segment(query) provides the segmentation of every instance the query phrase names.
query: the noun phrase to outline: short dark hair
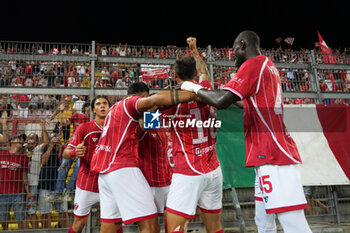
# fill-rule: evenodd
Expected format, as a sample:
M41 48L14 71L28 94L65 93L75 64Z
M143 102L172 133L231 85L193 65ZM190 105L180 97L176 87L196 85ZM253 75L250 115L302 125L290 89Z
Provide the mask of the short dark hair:
M90 102L85 102L82 108L82 113L85 114L85 108L90 106Z
M192 80L194 77L196 70L196 63L195 59L191 56L187 55L178 55L175 62L175 71L181 80Z
M106 100L107 100L109 107L111 106L110 102L107 96L99 95L95 97L94 97L91 103L91 107L93 111L94 109L96 100L100 98L102 98Z
M128 87L128 95L144 93L145 92L149 93L149 89L148 87L145 83L141 82L136 82L132 84Z

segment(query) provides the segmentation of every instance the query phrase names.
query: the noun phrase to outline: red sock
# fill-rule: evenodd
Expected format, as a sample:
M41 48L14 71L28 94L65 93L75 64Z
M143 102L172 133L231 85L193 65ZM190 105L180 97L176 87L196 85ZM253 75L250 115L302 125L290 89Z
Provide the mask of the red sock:
M224 233L223 229L220 230L214 233Z
M118 233L123 233L123 229L122 225L121 225L117 232Z
M183 233L185 232L179 231L173 231L170 233Z
M72 224L69 229L68 233L76 233L73 229L72 225L73 226Z

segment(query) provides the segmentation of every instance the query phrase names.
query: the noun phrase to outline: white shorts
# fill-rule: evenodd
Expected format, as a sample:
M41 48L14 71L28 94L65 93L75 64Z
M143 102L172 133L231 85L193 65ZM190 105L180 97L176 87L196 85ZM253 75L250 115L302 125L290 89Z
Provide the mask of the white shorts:
M164 211L166 206L166 203L170 187L171 186L165 186L163 187L151 187L152 192L153 194L157 209L158 215L160 216L164 215Z
M171 213L179 215L186 218L194 218L195 216L197 205L201 210L202 212L209 213L220 213L222 206L222 184L223 180L220 166L213 171L206 174L194 176L185 175L176 173L173 174L166 206L166 210Z
M113 171L109 173L99 175L100 207L101 205L101 222L123 222L124 224L128 224L151 218L158 216L154 198L150 187L140 169L135 167L128 167Z
M99 193L89 191L80 189L81 188L76 187L74 202L74 216L78 218L83 218L88 216L91 210L92 206L100 201L99 194Z
M255 168L256 175L255 186L255 200L260 201L264 203L265 209L267 214L277 213L308 208L307 202L305 198L299 169L299 165L295 164L291 165L275 165L267 164Z

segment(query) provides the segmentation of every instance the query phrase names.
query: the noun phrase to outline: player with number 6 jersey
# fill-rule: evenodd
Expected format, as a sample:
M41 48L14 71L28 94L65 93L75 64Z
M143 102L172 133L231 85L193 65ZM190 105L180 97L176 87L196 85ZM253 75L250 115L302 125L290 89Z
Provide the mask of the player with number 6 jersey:
M193 101L179 104L161 112L164 119L170 117L172 122L171 135L173 146L173 158L174 162L172 184L171 182L166 208L167 214L168 232L178 231L182 232L186 232L186 222L195 217L197 205L201 210L202 217L206 226L207 232L223 232L221 224L222 192L222 174L219 162L217 158L215 147L216 141L216 110L212 107L204 103ZM196 76L199 75L199 85L205 89L212 90L212 86L209 80L209 73L205 64L198 52L196 45L196 39L191 37L186 40L194 57L186 56L178 57L175 64L175 77L178 83L186 81L193 82Z
M175 123L171 129L171 137L173 141L173 154L175 165L172 172L187 175L201 175L212 171L219 167L219 163L217 157L215 148L216 140L216 131L215 127L196 127L196 124L189 124L190 127L183 127L181 124ZM216 122L216 109L206 104L193 101L192 102L182 103L162 111L162 116L166 118L170 117L172 122L191 122L201 121L202 122L207 121ZM212 90L212 85L208 80L204 80L199 84L208 90Z

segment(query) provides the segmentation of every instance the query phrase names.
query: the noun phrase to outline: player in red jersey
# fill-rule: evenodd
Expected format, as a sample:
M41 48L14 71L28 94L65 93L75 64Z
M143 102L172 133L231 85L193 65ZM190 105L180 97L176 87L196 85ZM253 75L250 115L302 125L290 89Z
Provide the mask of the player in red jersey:
M162 216L164 214L165 206L171 180L172 173L168 158L168 137L165 130L150 130L144 131L140 129L137 133L139 138L139 147L138 151L139 155L139 166L147 181L151 188L154 195L157 207L158 215Z
M148 183L151 188L155 201L156 206L157 208L158 216L164 216L164 213L168 194L171 181L172 172L168 157L168 154L171 153L171 146L170 148L171 139L168 131L164 129L142 130L143 121L140 121L141 117L139 120L141 127L137 130L137 134L139 139L139 166ZM167 226L167 224L165 220L165 230Z
M161 92L148 97L149 90L146 84L138 82L129 86L128 91L128 98L118 102L112 106L105 120L102 134L93 156L91 165L93 170L99 173L99 183L101 214L101 233L115 233L120 227L122 222L126 224L137 222L140 232L157 232L159 228L157 222L157 210L154 202L154 198L151 190L139 167L138 154L138 139L135 131L138 127L138 119L141 115L141 112L145 111L155 106L168 106L187 101L193 100L196 95L190 92L174 90Z
M102 133L104 121L110 107L110 104L107 97L103 96L96 96L92 101L92 110L95 114L95 119L91 121L79 125L63 153L64 158L68 159L76 157L80 157L80 165L76 183L77 189L76 187L74 202L74 221L69 230L69 233L81 232L88 221L88 217L92 207L95 203L99 202L98 177L99 173L95 172L90 169L90 165L93 153Z
M196 124L197 122L216 121L216 113L214 108L204 103L196 102L182 103L167 109L162 112L164 118L171 117L172 127L170 128L173 147L173 157L174 161L172 182L170 188L166 208L167 214L168 232L175 232L173 231L185 232L188 221L194 218L197 206L201 209L202 218L208 233L223 232L221 224L222 192L222 175L215 149L216 139L216 130L213 125L205 126ZM206 65L199 55L196 46L196 38L188 38L187 42L193 55L185 59L177 59L175 66L175 77L178 83L188 80L193 81L198 71L199 81L199 86L211 90L212 86L209 80L209 74ZM187 74L182 72L187 62L192 69L192 72Z
M191 82L184 82L180 88L195 92L203 102L220 109L225 108L234 103L243 99L243 107L246 153L246 167L254 166L256 173L255 193L256 207L256 215L255 219L259 232L276 232L275 216L276 214L285 232L311 232L305 217L303 209L307 208L307 204L302 187L301 179L298 165L301 161L296 145L287 131L283 121L283 102L281 85L278 71L272 61L265 56L260 54L260 41L258 35L251 31L242 31L235 40L233 47L234 54L236 58L237 73L225 86L222 90L209 91Z

